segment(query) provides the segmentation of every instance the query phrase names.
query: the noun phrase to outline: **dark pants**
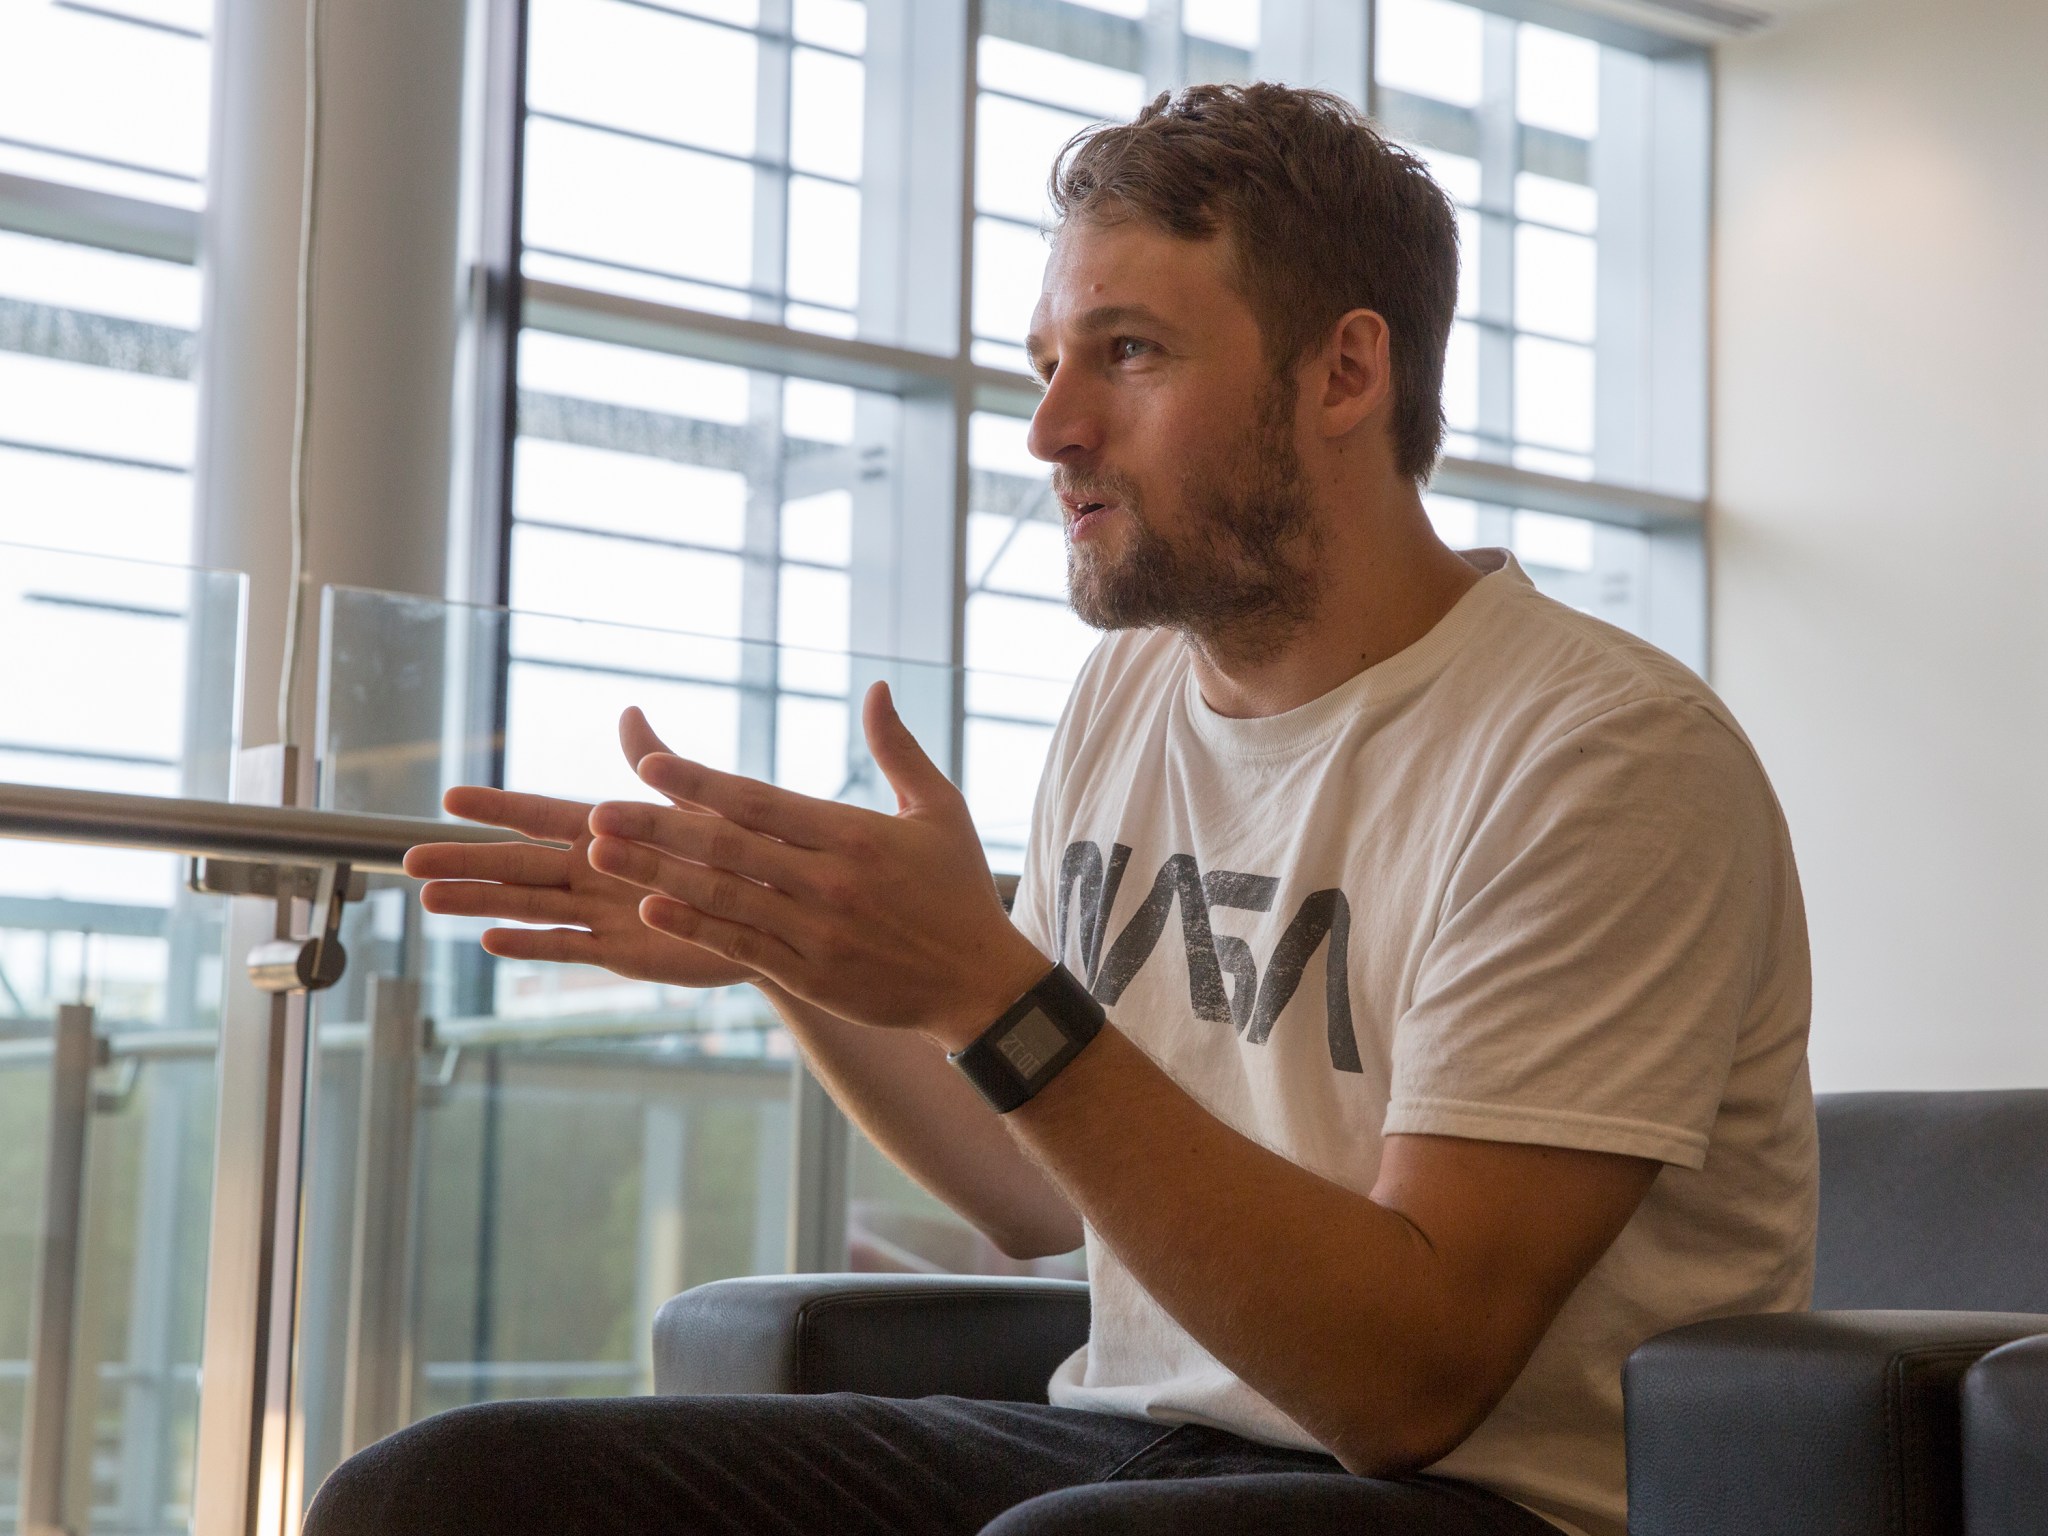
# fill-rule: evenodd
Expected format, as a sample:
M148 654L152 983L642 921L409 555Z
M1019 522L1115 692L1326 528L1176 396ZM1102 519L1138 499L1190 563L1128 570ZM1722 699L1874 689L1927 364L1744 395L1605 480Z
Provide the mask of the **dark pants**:
M838 1395L527 1401L480 1405L432 1417L365 1450L335 1471L315 1499L303 1536L698 1536L702 1533L781 1533L786 1536L1068 1536L1109 1531L1117 1536L1231 1536L1356 1533L1360 1536L1555 1536L1554 1528L1505 1499L1463 1483L1423 1477L1387 1480L1351 1476L1329 1456L1265 1447L1225 1432L1041 1406L938 1397L904 1400Z

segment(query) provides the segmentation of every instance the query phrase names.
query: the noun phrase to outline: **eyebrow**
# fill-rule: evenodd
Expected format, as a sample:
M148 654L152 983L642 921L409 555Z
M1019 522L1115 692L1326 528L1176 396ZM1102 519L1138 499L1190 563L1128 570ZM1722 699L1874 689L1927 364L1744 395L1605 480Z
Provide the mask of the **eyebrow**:
M1177 336L1180 329L1155 310L1143 304L1102 305L1086 311L1076 320L1074 328L1085 334L1100 334L1135 326ZM1044 346L1041 336L1035 331L1025 339L1025 350L1034 368L1042 373Z

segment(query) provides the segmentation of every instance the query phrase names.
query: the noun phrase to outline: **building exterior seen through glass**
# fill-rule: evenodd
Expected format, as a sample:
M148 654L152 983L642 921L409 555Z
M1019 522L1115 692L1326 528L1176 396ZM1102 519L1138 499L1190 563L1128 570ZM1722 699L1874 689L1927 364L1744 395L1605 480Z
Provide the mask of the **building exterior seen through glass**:
M105 240L134 234L127 250L28 232L0 213L0 658L0 780L148 794L225 794L226 742L206 726L202 704L229 711L240 581L189 574L200 284L194 264L207 161L210 2L203 0L119 0L91 6L24 0L0 11L0 200L88 202ZM84 1224L72 1487L81 1530L183 1531L189 1518L214 1102L211 1054L169 1052L134 1074L109 1078L94 1128ZM59 1004L91 999L104 1029L171 1040L209 1026L217 1007L221 942L216 911L181 891L182 864L164 855L0 843L0 1049L27 1053L0 1059L0 1522L15 1519L35 1238L41 1227L49 1058L34 1055Z

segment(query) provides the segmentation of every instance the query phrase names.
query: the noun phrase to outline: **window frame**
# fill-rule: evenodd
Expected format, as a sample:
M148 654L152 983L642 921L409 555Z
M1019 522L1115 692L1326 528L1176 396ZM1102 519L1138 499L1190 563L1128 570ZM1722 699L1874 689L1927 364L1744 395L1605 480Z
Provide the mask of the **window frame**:
M900 555L886 601L859 603L852 649L961 666L965 642L966 419L977 410L1029 417L1038 389L1028 375L974 361L973 285L976 45L987 9L1059 5L1049 0L871 0L865 128L870 155L900 155L910 193L889 217L863 213L861 270L891 278L863 282L862 315L903 342L823 335L761 318L731 316L519 275L526 0L507 0L493 11L486 96L485 234L474 298L478 366L471 524L490 536L471 541L474 597L503 602L512 511L510 444L516 429L517 332L527 328L895 394L918 419L904 433L926 452L905 455ZM1595 476L1585 481L1519 468L1491 457L1445 456L1430 483L1432 493L1636 530L1650 536L1649 638L1703 672L1707 655L1704 547L1706 432L1704 303L1710 137L1709 65L1703 49L1559 7L1486 0L1490 14L1565 28L1635 53L1627 70L1602 69L1603 131L1594 171L1604 213L1627 225L1600 238L1624 238L1638 259L1600 263ZM1374 7L1337 0L1298 0L1287 35L1260 39L1259 72L1309 78L1379 107L1372 62ZM1161 39L1178 28L1178 0L1154 0L1142 27L1148 92L1186 59ZM768 0L762 29L787 36L787 0ZM948 767L959 770L959 730L948 744ZM1511 258L1489 262L1512 284ZM951 465L932 448L952 437ZM761 169L780 188L789 171Z

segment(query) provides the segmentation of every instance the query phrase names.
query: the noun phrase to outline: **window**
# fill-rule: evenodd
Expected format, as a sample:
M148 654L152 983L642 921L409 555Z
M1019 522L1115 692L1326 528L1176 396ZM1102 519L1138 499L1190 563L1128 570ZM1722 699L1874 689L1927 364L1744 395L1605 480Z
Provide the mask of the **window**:
M0 780L148 794L224 795L239 639L240 579L175 570L190 558L200 292L195 262L207 163L210 0L13 0L0 7L0 653L14 661L0 687ZM210 1050L170 1047L104 1077L90 1132L90 1196L79 1261L92 1302L79 1326L69 1527L166 1532L189 1522L212 1141L214 1065ZM59 1004L90 1000L102 1031L170 1040L206 1029L216 1004L221 950L217 906L180 895L181 861L147 853L9 843L0 858L0 1033L25 1054L0 1069L0 1157L11 1171L1 1226L15 1255L0 1270L0 1484L18 1482L34 1234L39 1231L49 1073L37 1055Z
M205 174L210 5L197 0L119 0L106 6L27 0L0 9L0 541L176 565L189 559L200 287L194 263ZM36 640L128 692L96 697L98 726L36 710L25 696L0 694L0 739L14 748L5 777L168 793L179 787L180 739L175 717L183 680L105 664L110 656L176 653L183 601L139 601L135 589L165 583L110 563L54 562L17 553L9 562L25 579L18 595L41 616ZM31 565L48 575L51 592L26 577ZM150 725L168 706L170 729Z
M529 276L844 336L858 329L863 192L866 8L856 0L799 0L775 23L751 0L644 5L612 0L533 0L529 18L526 131L525 273Z
M188 555L199 283L194 266L206 154L209 5L196 0L146 0L91 7L54 0L23 0L0 11L0 539L178 562Z
M1025 451L1023 418L979 412L969 420L970 497L967 533L965 783L977 826L998 871L1019 872L1037 782L1068 688L1097 638L1067 606L1064 538L1060 511L1052 498L1047 467ZM1040 676L1019 675L1018 657L1029 657Z
M1468 457L1505 458L1522 467L1584 479L1594 472L1599 198L1592 173L1599 123L1601 48L1597 43L1442 0L1381 0L1375 70L1381 120L1415 149L1458 206L1462 252L1459 314L1450 349L1445 394L1451 452Z

